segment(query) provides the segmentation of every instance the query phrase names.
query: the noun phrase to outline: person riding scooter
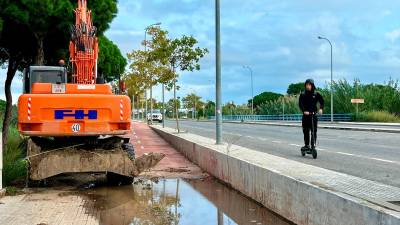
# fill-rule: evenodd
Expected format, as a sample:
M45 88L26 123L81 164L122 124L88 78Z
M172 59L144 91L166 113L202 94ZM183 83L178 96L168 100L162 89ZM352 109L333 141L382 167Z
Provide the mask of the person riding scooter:
M299 100L299 106L303 114L302 121L302 125L304 137L304 142L305 146L302 148L302 152L305 151L309 151L315 149L315 147L317 136L317 126L318 120L317 115L316 117L317 112L322 115L324 106L324 101L322 95L316 91L316 88L313 79L307 79L305 83L305 91L300 95ZM310 131L311 133L311 149L310 146ZM317 108L317 103L319 103L319 111Z

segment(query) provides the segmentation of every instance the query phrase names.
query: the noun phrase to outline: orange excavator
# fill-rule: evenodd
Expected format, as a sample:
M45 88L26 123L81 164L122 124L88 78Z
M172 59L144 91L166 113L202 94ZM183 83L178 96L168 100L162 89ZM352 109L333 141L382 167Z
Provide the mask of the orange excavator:
M106 172L110 182L131 183L134 176L158 163L162 158L163 154L149 154L135 159L133 145L123 136L131 132L131 110L130 99L125 95L114 95L110 84L105 84L103 79L97 73L97 64L99 49L96 34L96 28L93 24L91 11L87 9L87 0L78 0L78 6L75 11L76 21L71 31L69 70L62 66L31 66L24 70L24 93L19 97L18 106L18 129L21 134L29 137L27 149L27 158L29 163L28 176L29 180L42 180L61 173L92 172Z

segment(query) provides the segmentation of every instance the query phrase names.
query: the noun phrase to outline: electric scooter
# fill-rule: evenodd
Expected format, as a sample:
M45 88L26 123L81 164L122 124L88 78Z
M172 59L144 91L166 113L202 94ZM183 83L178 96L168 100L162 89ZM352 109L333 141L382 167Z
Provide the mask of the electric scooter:
M311 140L312 138L311 144L311 148L307 147L302 147L301 150L301 154L304 158L306 154L311 154L314 159L318 158L317 157L316 141L314 129L314 116L317 114L314 112L312 113L311 114L311 121L312 125L311 128Z

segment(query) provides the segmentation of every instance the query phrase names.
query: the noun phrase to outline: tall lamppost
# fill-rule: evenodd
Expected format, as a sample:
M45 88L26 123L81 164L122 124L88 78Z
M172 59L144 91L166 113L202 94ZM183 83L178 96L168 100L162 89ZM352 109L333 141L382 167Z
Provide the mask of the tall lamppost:
M145 29L145 37L144 42L145 52L147 52L147 33L150 28L154 26L158 26L162 24L160 22L149 25ZM150 84L150 123L152 123L153 116L152 113L153 109L152 94L152 84ZM145 91L146 105L146 120L147 118L148 109L147 100L147 87ZM152 82L152 78L150 74L150 76ZM146 75L147 77L147 74Z
M333 119L333 47L331 41L327 38L319 36L318 35L318 39L322 39L327 41L330 45L331 49L331 80L330 84L331 98L331 122L335 121Z
M166 84L162 83L162 126L164 129L165 125L165 85Z
M221 51L220 32L220 0L215 0L215 21L216 45L216 144L218 145L222 144L222 115L221 104L222 100L221 91L221 54L220 49Z
M253 90L254 92L253 85L253 71L250 66L243 66L243 68L248 69L250 71L251 81L251 97L252 95L251 104L251 110L253 116L254 114L254 94Z

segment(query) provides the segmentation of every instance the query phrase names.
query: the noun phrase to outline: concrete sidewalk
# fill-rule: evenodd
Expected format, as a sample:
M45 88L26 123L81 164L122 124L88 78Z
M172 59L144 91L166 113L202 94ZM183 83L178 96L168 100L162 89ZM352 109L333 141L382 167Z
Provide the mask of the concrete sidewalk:
M131 142L134 146L136 155L138 157L144 154L152 152L157 153L162 153L166 155L156 166L149 171L142 173L141 176L149 177L166 178L180 178L193 179L202 178L208 176L207 174L203 173L201 169L187 159L177 151L173 147L150 128L147 124L140 121L133 121L133 132L129 135Z

